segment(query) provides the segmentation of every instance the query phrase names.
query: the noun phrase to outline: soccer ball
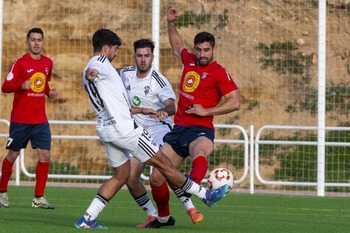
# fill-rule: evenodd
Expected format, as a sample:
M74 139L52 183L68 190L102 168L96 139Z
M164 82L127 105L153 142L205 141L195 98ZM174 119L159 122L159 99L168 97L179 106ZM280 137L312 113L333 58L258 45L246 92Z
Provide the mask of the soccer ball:
M228 193L233 187L234 181L234 177L231 171L226 168L216 168L210 172L207 180L209 188L210 189L216 189L226 184L228 184Z

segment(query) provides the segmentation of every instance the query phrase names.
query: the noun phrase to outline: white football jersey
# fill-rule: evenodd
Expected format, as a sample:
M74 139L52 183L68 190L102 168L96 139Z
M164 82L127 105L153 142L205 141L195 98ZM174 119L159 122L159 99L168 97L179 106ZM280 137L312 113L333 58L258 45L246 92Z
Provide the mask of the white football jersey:
M97 124L96 126L99 137L104 142L109 142L114 141L130 132L137 127L135 122L130 113L130 106L124 85L119 75L106 56L100 55L91 58L84 70L82 80L83 86L90 100L97 117ZM99 75L94 80L89 82L85 77L85 71L88 67L99 70Z
M137 72L137 65L131 66L125 68L120 71L121 76L128 94L129 100L131 105L136 107L140 107L158 110L164 108L163 102L170 98L175 100L176 96L169 81L158 71L152 66L150 73L144 78L137 78L136 74ZM163 127L161 125L168 127L161 122L158 122L153 118L147 115L141 114L134 114L133 117L136 120L137 124L141 126L150 132L154 138L156 136L151 132L158 131L155 129ZM171 117L169 117L164 120L164 122L172 127L173 123Z

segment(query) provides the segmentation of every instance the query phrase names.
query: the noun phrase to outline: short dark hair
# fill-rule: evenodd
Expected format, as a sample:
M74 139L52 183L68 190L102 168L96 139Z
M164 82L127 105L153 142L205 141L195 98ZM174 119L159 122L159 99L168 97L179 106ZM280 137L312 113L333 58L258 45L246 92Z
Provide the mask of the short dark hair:
M136 50L140 48L150 48L152 52L152 54L153 54L155 46L154 42L152 40L148 39L141 39L134 42L134 51L136 54Z
M42 38L44 38L44 33L42 29L40 28L34 27L36 28L31 28L27 33L27 39L31 38L30 37L30 34L33 33L38 33L42 35Z
M92 44L94 48L94 52L96 52L101 51L102 47L106 45L116 46L120 46L122 44L121 40L118 36L117 34L110 30L109 29L101 28L94 33L92 39Z
M214 35L211 34L211 33L204 31L199 33L194 37L194 44L195 46L199 43L209 42L212 47L214 48L215 46L215 39Z

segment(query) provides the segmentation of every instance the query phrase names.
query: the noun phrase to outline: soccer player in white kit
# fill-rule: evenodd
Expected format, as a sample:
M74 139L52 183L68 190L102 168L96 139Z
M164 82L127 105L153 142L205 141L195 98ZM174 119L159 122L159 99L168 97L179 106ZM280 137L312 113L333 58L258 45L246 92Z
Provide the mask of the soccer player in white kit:
M102 28L93 33L92 42L94 50L94 54L85 68L82 79L83 86L90 100L97 117L97 122L96 129L101 141L104 143L111 167L113 171L112 177L106 180L101 186L83 216L75 222L75 228L108 228L97 223L96 219L116 193L117 193L128 180L130 172L130 153L141 162L156 167L164 176L170 186L181 188L184 192L189 193L201 199L206 205L211 206L218 201L225 197L228 189L227 184L218 189L208 190L190 180L175 168L165 154L162 153L157 144L147 131L141 127L137 125L132 117L129 103L125 87L115 68L112 66L111 62L117 55L118 50L122 40L111 30Z
M149 39L140 39L134 42L134 55L135 65L126 67L120 70L119 73L125 85L131 106L131 111L137 124L147 130L158 145L163 146L163 136L172 129L173 123L171 117L175 112L175 101L176 97L171 85L167 78L163 75L152 65L154 54L153 54L155 46L153 41ZM136 203L147 213L148 219L143 223L136 226L140 228L144 228L150 222L157 218L158 213L147 194L146 188L140 180L140 177L146 165L142 163L132 156L130 159L131 165L130 176L127 182L127 186ZM196 222L203 219L203 215L196 210L192 202L188 197L184 203L179 198L190 216L192 221ZM168 192L163 195L170 195ZM168 218L163 221L167 222Z

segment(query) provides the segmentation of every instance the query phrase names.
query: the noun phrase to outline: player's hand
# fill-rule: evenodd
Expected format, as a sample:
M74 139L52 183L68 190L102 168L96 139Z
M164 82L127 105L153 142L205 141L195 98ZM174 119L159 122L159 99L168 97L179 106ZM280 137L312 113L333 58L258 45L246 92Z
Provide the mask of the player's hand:
M178 16L178 12L175 6L174 5L170 5L169 8L167 16L167 19L168 23L173 23L176 19Z
M31 85L31 79L29 79L25 81L22 85L22 90L26 90L30 89Z
M204 109L202 105L198 104L194 104L190 106L185 112L189 114L195 114L199 116L207 116L208 114L207 115L207 110L205 108Z
M58 97L58 93L56 89L57 88L51 88L49 92L49 97L55 99L59 98Z
M162 110L158 110L156 113L156 114L155 118L157 122L161 122L162 121L166 118L168 117L168 113L166 111Z
M85 78L89 81L93 81L93 80L99 73L100 72L96 69L94 69L88 68L85 72Z

